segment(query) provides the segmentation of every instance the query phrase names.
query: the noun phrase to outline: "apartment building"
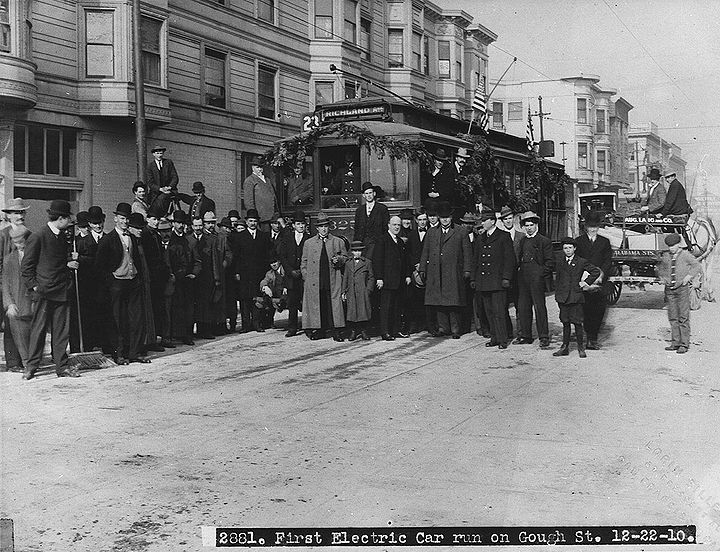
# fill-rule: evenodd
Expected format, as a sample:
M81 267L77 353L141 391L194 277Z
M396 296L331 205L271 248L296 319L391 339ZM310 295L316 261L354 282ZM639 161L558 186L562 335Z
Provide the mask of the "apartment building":
M487 79L488 45L498 37L460 10L448 10L422 0L143 0L140 27L148 149L157 143L164 145L180 173L180 191L189 191L192 181L203 180L220 213L242 206L242 185L251 155L264 152L273 141L300 131L302 116L320 104L367 95L387 95L374 82L408 99L459 118L466 117L477 82ZM65 197L79 210L98 203L108 212L120 201L128 201L136 174L132 0L0 0L0 140L4 147L0 153L0 204L16 195L38 203L29 216L42 219L47 200ZM332 63L341 71L329 71Z
M686 162L682 157L682 152L681 148L660 136L658 126L651 121L630 126L629 132L629 180L636 195L646 194L648 185L647 174L651 168L658 168L664 174L675 172L682 183L686 183Z
M623 98L612 99L618 91L600 85L600 77L595 75L581 75L552 80L540 80L517 82L501 82L489 100L491 114L490 127L518 136L525 136L528 122L528 109L531 113L535 141L550 140L554 142L554 155L547 158L565 165L567 175L577 180L580 193L597 189L618 189L628 186L628 140L629 113L633 106ZM539 96L542 100L543 119L541 128Z

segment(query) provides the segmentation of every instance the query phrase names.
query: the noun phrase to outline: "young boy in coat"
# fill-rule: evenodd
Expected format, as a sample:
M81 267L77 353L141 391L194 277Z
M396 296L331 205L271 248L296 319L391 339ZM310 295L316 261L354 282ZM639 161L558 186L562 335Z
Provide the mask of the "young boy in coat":
M583 291L598 279L601 273L600 269L596 267L583 258L576 255L576 243L574 238L567 237L562 240L563 254L555 263L557 275L555 297L558 303L560 320L563 324L563 340L561 348L553 353L553 356L567 356L569 352L569 346L571 331L571 324L574 324L575 328L578 351L580 358L586 358L583 324L584 318L583 312L584 296Z
M285 286L285 275L280 261L276 255L272 255L269 269L260 283L261 296L256 299L256 306L263 311L264 311L260 318L269 317L276 311L281 312L287 306L287 289ZM261 325L257 331L265 331Z
M370 340L367 330L367 324L371 317L371 306L370 295L376 284L371 261L363 256L364 245L362 241L356 240L351 243L352 258L347 260L344 269L342 284L342 298L347 304L346 320L351 327L351 331L348 340L353 341L362 336L362 340Z

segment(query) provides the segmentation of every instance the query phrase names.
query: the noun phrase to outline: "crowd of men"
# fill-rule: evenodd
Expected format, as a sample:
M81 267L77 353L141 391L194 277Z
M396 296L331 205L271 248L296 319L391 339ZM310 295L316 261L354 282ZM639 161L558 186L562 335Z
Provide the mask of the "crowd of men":
M303 333L312 340L331 337L336 341L370 339L374 333L387 342L426 330L429 336L458 338L472 331L489 339L484 345L505 350L509 344L533 344L533 318L541 349L551 346L545 293L554 287L563 326L562 345L553 356L568 355L573 324L579 357L600 347L598 338L606 308L604 288L612 269L611 242L597 233L603 222L597 211L586 214L582 236L563 240L561 253L555 254L550 239L538 233L540 219L534 212L515 213L507 206L459 216L441 179L429 186L427 207L390 216L387 206L378 201L378 188L368 181L362 185L363 203L355 210L353 243L330 233L331 220L322 210L316 218L314 236L308 233L306 212L299 210L290 215L261 216L257 208L268 210L270 205L257 190L243 220L236 209L219 219L201 181L192 184L192 195L177 192L177 172L158 146L148 169L148 184L137 182L132 186L133 202L119 202L109 222L101 207L95 205L73 217L68 201L56 200L49 204L47 224L32 232L23 224L28 205L18 197L3 208L8 224L0 232L1 271L6 368L32 380L39 366L48 330L51 335L52 354L58 377L78 377L78 371L70 365L67 351L100 351L119 364L150 363L149 354L230 333L263 332L273 326L275 313L288 309L287 339ZM671 347L680 352L687 351L689 324L683 303L676 309L683 320ZM260 161L252 164L258 190L264 181ZM675 285L675 261L671 258L668 281ZM510 313L510 305L515 306L515 328ZM444 162L443 152L437 153L439 166Z

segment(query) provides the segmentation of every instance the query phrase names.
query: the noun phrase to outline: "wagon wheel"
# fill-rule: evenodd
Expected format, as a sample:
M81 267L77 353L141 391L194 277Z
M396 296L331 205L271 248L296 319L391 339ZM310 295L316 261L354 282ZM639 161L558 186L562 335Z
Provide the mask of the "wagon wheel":
M623 282L610 282L605 292L606 294L606 300L609 305L613 305L617 303L619 299L622 289Z

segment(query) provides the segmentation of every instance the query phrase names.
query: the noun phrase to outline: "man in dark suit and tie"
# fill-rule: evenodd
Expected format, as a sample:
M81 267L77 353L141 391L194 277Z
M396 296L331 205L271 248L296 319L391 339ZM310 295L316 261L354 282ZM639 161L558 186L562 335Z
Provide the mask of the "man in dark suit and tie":
M366 204L360 206L355 210L354 221L354 230L353 241L363 241L365 248L365 256L372 259L374 243L387 231L387 227L389 220L389 212L386 206L377 201L377 191L371 182L365 182L362 187L362 193Z
M137 238L128 232L128 224L131 213L131 206L127 203L119 203L114 213L115 228L103 237L98 244L96 263L98 272L106 284L110 294L110 304L113 325L112 332L116 363L120 365L132 362L149 363L149 359L139 356L144 329L139 322L144 319L142 308L142 260Z
M428 216L425 209L421 207L415 216L416 228L410 232L407 243L408 247L409 262L412 270L416 271L413 277L413 281L409 287L410 297L407 314L410 321L409 333L416 333L425 329L432 333L437 331L437 318L434 309L424 304L425 292L424 282L420 282L417 272L424 242L428 229Z
M612 248L608 239L598 234L603 216L599 211L589 211L585 217L585 233L577 238L577 255L585 259L602 271L601 277L585 292L585 301L583 305L584 315L584 327L587 338L586 350L599 350L598 335L606 310L606 300L607 278L612 275Z
M50 327L52 355L58 377L79 377L78 370L70 368L67 350L69 339L70 308L69 301L71 297L70 290L72 283L72 270L77 270L79 265L76 259L67 260L70 253L66 230L72 223L71 205L64 200L53 200L48 211L48 223L39 230L28 237L21 266L22 278L27 289L31 291L36 302L28 348L28 361L22 378L29 380L33 378L40 364L45 343L46 332Z
M160 188L169 187L172 189L177 189L179 179L177 171L172 160L164 157L166 149L164 146L156 145L151 151L153 158L149 163L147 167L146 174L147 183L149 187L149 195L148 202L150 205L152 201L160 192Z
M401 219L397 216L392 216L389 220L387 231L376 241L372 260L377 288L380 292L380 328L383 341L391 341L398 337L409 337L408 333L403 332L400 328L400 321L398 300L400 299L402 290L411 282L411 269L405 244L399 236L401 225Z
M241 233L238 242L238 258L234 260L236 277L241 305L242 333L250 331L251 327L260 332L264 331L262 324L260 309L256 306L253 298L260 295L260 283L269 268L270 263L271 245L269 235L259 230L260 215L256 209L249 209L246 214L247 230Z
M285 337L297 336L299 327L298 320L298 314L301 304L303 292L303 282L300 268L302 257L303 247L309 236L306 232L305 213L301 211L296 211L293 216L293 231L283 233L279 239L278 255L285 274L285 285L287 289L288 321L288 330Z

